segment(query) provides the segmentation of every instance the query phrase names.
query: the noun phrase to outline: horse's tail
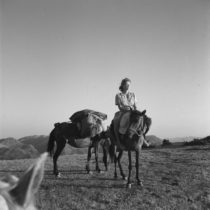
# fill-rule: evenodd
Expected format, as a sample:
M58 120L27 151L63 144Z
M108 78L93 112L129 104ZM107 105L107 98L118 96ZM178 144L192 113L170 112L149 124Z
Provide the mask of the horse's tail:
M47 151L51 157L53 156L54 152L55 138L55 127L51 132L49 136L49 139L47 147Z

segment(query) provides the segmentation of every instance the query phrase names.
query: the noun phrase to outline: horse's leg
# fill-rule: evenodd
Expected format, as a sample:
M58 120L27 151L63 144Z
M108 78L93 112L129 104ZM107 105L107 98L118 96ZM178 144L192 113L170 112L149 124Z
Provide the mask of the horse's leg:
M98 145L99 147L98 141L96 141L95 146L95 155L96 167L96 171L100 173L101 171L99 167L98 160Z
M123 179L126 180L127 180L127 178L124 173L122 167L121 163L121 159L123 154L123 151L120 151L117 158L118 164L120 171L120 173Z
M108 164L107 160L108 156L107 157L108 152L106 148L105 149L103 145L103 161L105 168L106 171L108 171Z
M143 186L142 182L139 178L139 155L140 151L138 149L136 152L136 174L137 184L141 186Z
M55 153L53 157L54 169L54 174L58 177L60 177L60 173L59 173L57 165L57 161L59 156L63 150L65 146L66 142L65 138L60 138L62 139L58 139L60 140L56 142L57 144L56 152Z
M86 166L86 170L89 175L90 172L90 168L89 164L91 157L91 151L92 145L89 145L88 150L87 161Z
M129 171L127 186L129 188L131 188L131 180L130 182L131 178L131 174L132 166L131 151L129 149L128 153L129 165L128 167Z
M114 178L117 178L117 158L116 151L116 147L115 145L114 152L114 161L115 167Z

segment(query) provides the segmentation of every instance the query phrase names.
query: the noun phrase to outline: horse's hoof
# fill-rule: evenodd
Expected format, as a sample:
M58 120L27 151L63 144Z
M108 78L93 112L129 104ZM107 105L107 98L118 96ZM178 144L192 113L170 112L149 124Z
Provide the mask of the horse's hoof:
M56 174L56 178L61 178L61 173L57 173L59 174Z
M131 189L132 184L130 182L128 185L127 183L127 188L130 189Z
M127 181L128 178L125 176L124 175L123 180Z
M115 173L114 178L115 179L119 178L118 177Z
M138 186L143 187L143 185L142 181L138 181L137 184Z

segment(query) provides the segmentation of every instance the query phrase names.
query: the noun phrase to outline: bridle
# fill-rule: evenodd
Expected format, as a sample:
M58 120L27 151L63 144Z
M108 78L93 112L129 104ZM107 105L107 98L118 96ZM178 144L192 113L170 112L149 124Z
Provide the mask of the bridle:
M142 120L141 118L141 122L140 122L138 127L141 127L138 129L130 128L130 127L129 125L128 132L130 131L134 134L135 134L139 137L140 137L144 134L142 134L143 132L144 127L143 129L144 126L142 125L144 125L143 120L143 116L141 116ZM132 123L131 124L132 126Z
M131 131L139 137L142 136L142 129L141 132L138 132L137 130L130 128L129 131Z

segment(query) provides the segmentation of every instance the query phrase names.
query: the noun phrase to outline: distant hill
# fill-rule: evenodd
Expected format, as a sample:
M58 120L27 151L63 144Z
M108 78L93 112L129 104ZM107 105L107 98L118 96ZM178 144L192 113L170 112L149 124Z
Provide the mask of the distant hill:
M146 135L146 139L150 144L152 146L160 146L162 143L163 139L156 137L158 136L152 135L148 135L147 137Z
M209 136L202 138L198 139L196 138L189 142L185 142L185 144L183 145L187 146L202 145L209 145L210 143L210 136Z
M32 145L28 145L20 143L16 144L9 147L4 147L0 148L0 159L3 160L23 159L34 158L38 157L39 153Z
M7 156L8 156L9 152L6 154L5 151L10 151L12 153L19 159L24 152L19 150L27 149L26 154L22 155L23 157L27 156L27 151L31 149L32 156L36 156L38 151L38 153L42 153L46 151L49 138L49 136L43 135L35 135L31 136L26 136L17 140L13 138L9 138L3 139L0 140L0 153L1 153L0 157L2 160L4 154ZM75 148L68 145L66 145L64 150L62 154L70 155L73 154L87 154L87 148ZM162 139L154 135L147 135L146 138L152 146L160 146L162 143ZM25 145L29 147L25 147L22 145ZM15 157L11 156L13 157L10 157L15 159ZM15 149L16 148L17 152L16 153ZM12 146L16 145L16 147L15 147ZM7 157L5 157L5 158L9 158Z
M9 149L9 147L3 144L0 144L0 156L2 154Z
M22 141L20 141L14 138L10 137L8 138L0 139L0 159L3 160L23 159L28 158L36 158L39 154L40 153L29 141L25 141L25 139L22 139ZM43 145L39 144L38 144L42 149Z
M197 137L189 136L187 137L180 137L170 138L168 139L172 142L187 142L191 141Z
M35 135L31 136L27 136L19 139L18 141L25 144L29 145L33 145L38 151L40 153L42 153L46 151L47 150L47 146L49 138L49 136L41 135ZM68 145L66 145L63 152L62 151L62 155L81 154L87 154L87 148L74 148Z
M0 144L7 146L9 146L9 147L14 145L19 144L18 140L14 139L16 138L9 137L9 138L0 139Z
M5 145L0 143L0 148L9 148Z
M33 145L35 149L36 148L39 152L40 153L41 153L45 152L47 148L47 144L48 142L49 136L41 135L34 135L32 136L28 136L18 139L19 142L29 145Z

